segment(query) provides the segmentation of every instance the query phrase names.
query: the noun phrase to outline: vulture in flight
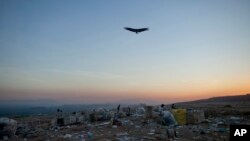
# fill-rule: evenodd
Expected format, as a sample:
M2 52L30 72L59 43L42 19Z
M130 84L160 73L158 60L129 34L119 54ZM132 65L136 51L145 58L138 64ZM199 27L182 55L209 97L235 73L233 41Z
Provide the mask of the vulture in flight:
M123 28L129 31L137 33L136 34L141 32L149 30L149 28L141 28L137 29L133 28L125 27Z

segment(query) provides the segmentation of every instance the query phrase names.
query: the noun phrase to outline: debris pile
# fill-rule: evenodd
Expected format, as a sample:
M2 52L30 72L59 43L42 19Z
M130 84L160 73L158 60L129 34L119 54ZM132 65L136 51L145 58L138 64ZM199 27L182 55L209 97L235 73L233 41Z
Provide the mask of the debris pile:
M15 121L15 120L4 117L2 118L0 118L0 139L7 140L5 139L11 138L15 135L17 127L17 121Z
M15 119L5 118L0 118L0 139L5 140L29 140L68 141L81 141L96 140L105 141L115 140L120 141L155 140L212 140L228 140L229 130L229 124L248 123L250 120L239 116L215 117L209 117L205 118L205 111L200 109L193 109L177 108L174 106L168 107L163 104L159 106L142 105L130 106L124 106L120 105L114 109L110 109L100 108L74 112L70 113L63 112L61 109L57 109L54 116L33 116Z

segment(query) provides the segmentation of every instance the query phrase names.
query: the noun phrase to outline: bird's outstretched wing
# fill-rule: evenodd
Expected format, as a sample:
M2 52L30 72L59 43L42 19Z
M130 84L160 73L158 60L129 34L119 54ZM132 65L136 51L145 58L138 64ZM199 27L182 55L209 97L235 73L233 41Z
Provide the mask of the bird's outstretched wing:
M137 30L139 31L137 32L141 32L149 30L148 28L142 28Z
M136 32L136 30L132 28L127 27L123 28L125 29L132 32Z

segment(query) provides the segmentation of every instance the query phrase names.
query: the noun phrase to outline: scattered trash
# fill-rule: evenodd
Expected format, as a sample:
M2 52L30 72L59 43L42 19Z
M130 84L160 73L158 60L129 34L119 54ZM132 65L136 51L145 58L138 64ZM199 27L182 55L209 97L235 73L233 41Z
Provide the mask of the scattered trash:
M116 136L127 136L129 134L126 132L122 132L124 133L117 133Z
M152 109L153 111L153 106L145 106L145 112L146 110L145 114L145 118L152 118L153 117L153 113Z
M198 110L188 109L187 112L187 124L193 124L200 123L205 120L205 115L203 110Z
M143 116L145 114L145 110L144 107L138 107L136 110L136 115L139 116Z
M228 140L227 135L229 132L229 126L231 123L244 122L243 118L239 116L215 117L209 117L205 119L203 110L199 110L195 109L187 110L183 108L171 108L171 104L169 110L166 105L160 106L149 106L143 105L129 106L130 113L127 105L124 109L121 105L116 108L108 110L101 108L91 109L84 111L69 113L64 113L60 110L58 110L55 116L47 117L40 116L39 118L30 116L31 117L20 118L16 120L7 118L0 118L0 123L1 127L0 134L0 140L12 140L14 134L21 140L43 140L48 141L52 140L83 141L95 140L112 141L110 140L126 141L147 140L145 141L154 140L180 140L184 139L191 140L212 140L216 139L223 140ZM12 124L14 128L9 128ZM127 113L131 114L128 117ZM15 130L8 130L10 129L17 129ZM246 118L245 120L249 122Z
M86 133L88 134L88 139L93 139L93 133L91 132Z
M63 137L66 138L71 138L73 136L71 134L67 134Z
M182 109L180 108L178 109L172 109L171 112L173 113L174 117L176 120L179 126L180 125L184 125L188 122L186 121L187 119L187 113L186 109Z
M17 128L17 121L9 118L3 117L1 118L0 119L0 139L7 139L12 137L15 136Z

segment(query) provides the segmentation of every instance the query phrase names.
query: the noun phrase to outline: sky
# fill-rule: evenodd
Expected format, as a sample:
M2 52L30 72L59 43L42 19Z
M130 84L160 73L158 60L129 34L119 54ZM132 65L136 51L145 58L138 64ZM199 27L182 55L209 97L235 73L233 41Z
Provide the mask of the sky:
M246 0L177 0L128 0L124 1L118 0L33 0L0 0L0 101L19 100L51 100L67 103L99 103L138 100L142 102L173 102L193 100L217 96L245 94L250 92L250 1ZM124 27L142 28L147 26L149 31L137 34L124 30Z

